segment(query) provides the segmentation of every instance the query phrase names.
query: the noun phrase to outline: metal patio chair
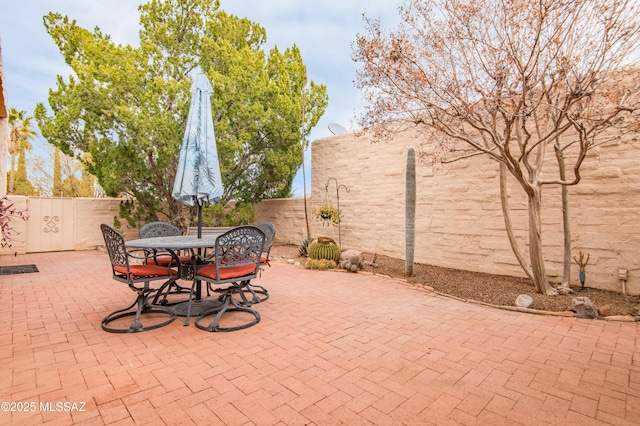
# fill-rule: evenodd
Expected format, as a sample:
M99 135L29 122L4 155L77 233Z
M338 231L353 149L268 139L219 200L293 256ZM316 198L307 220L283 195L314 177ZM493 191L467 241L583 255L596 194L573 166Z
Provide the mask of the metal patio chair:
M178 236L183 234L178 227L166 222L161 222L151 222L146 224L140 228L139 233L140 238L148 238L170 236ZM173 258L169 255L165 254L160 256L154 256L153 260L156 264L164 266L173 261ZM178 258L183 263L189 263L191 260L191 255L179 255Z
M180 267L177 257L173 260L178 264L177 269L172 268L170 264L163 266L155 264L150 261L151 257L143 251L126 251L124 237L110 225L102 224L101 229L112 267L113 279L120 282L127 284L130 289L137 293L137 297L129 307L112 312L102 320L102 327L104 331L119 333L140 332L158 328L169 324L175 320L176 314L170 309L149 303L148 299L156 292L160 292L179 278ZM146 326L141 323L141 316L148 313L161 314L167 314L169 318L161 322ZM113 321L130 316L134 316L134 320L127 328L117 327L110 325ZM158 289L151 288L151 281L164 281Z
M270 222L263 222L255 226L265 234L265 240L264 247L260 262L261 267L270 266L270 253L274 240L276 232L275 226ZM244 291L244 292L250 294L252 303L259 303L269 299L269 295L268 290L264 287L259 285L248 283Z
M144 225L140 228L139 233L140 238L147 238L167 236L174 236L181 235L181 230L177 227L167 222L155 221L156 222L151 222Z
M140 238L147 238L171 236L178 236L183 234L178 227L166 222L157 221L148 223L142 226L139 231ZM169 285L164 292L156 294L152 304L156 304L161 295L162 297L160 304L165 305L169 304L168 295L175 294L188 293L190 289L187 287L181 286L176 282ZM174 267L177 264L170 254L165 254L159 255L154 251L152 262L162 266L167 266L170 262ZM184 265L190 264L192 259L192 254L186 255L177 252L178 260Z
M261 260L261 265L269 265L270 255L270 251L272 247L275 238L276 232L275 226L270 222L263 222L255 226L262 231L265 235L265 241L264 248Z
M251 280L257 277L260 267L260 263L265 241L265 235L258 227L248 226L241 226L231 229L218 237L213 250L208 250L208 255L201 260L209 264L198 267L194 279L190 300L193 301L193 290L198 280L211 284L215 292L220 294L219 299L220 305L200 314L195 321L196 326L203 330L215 332L220 331L230 331L242 329L255 325L260 321L260 314L251 308L252 302L246 298L245 292ZM219 321L225 313L234 312L246 313L250 320L239 325L221 326ZM215 315L213 321L208 324L204 324L205 318ZM189 323L191 305L189 306L185 325Z

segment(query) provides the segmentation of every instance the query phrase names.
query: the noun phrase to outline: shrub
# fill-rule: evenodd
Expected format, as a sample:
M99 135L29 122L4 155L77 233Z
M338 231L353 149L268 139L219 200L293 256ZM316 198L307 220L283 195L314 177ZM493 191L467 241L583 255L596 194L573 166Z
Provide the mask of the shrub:
M5 196L0 199L0 248L8 247L16 256L17 252L13 250L12 246L13 232L14 232L10 225L12 219L16 218L24 220L28 219L26 211L18 210L10 200Z
M307 257L308 255L308 247L310 243L315 239L311 238L308 238L304 240L303 240L299 247L299 250L300 256Z

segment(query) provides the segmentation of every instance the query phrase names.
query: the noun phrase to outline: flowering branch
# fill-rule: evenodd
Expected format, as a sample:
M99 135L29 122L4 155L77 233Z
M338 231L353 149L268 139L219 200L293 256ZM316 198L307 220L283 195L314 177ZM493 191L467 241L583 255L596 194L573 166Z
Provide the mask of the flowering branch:
M12 247L12 243L14 231L9 224L13 218L18 218L26 221L28 217L26 210L20 210L15 206L13 202L8 199L9 198L5 196L0 199L0 248L8 247L16 256L17 252Z

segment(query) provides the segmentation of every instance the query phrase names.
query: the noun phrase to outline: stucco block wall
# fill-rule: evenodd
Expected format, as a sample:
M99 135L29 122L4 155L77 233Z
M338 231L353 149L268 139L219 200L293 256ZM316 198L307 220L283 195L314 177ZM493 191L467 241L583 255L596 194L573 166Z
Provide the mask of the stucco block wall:
M500 202L498 164L482 156L445 165L429 162L428 156L417 162L416 239L415 262L488 273L524 276L511 249L506 233ZM340 190L340 206L343 211L341 230L342 246L396 257L404 258L405 186L406 153L409 146L415 147L418 156L428 150L428 143L414 133L404 132L389 142L374 143L367 135L358 137L350 133L314 141L312 145L312 209L321 205L327 196L332 205L336 206L336 190L334 181L330 179L328 194L324 191L328 180L333 177L350 191ZM618 268L629 269L627 293L640 294L640 150L634 147L636 140L631 138L624 143L618 142L592 150L582 168L582 182L569 189L572 255L577 256L580 249L591 256L587 270L587 282L590 286L619 291ZM562 219L560 205L560 186L545 186L543 194L543 240L547 271L552 281L559 281L562 273ZM518 239L526 258L528 219L526 197L514 179L509 179L512 218ZM313 220L312 232L314 236L325 235L338 239L338 228L320 226ZM578 283L578 266L572 262L572 284ZM556 167L553 161L548 167Z
M100 228L100 224L104 223L114 227L114 217L118 217L120 199L96 198L76 198L76 222L74 236L75 250L93 249L98 246L104 246L104 240ZM121 230L126 239L134 239L139 237L138 230L130 227L124 219L119 218Z
M276 235L274 242L284 244L300 244L306 237L306 226L304 210L304 199L300 198L294 199L274 199L264 200L255 205L255 224L267 221L273 223L276 228Z
M79 250L94 249L98 246L104 246L104 241L99 227L102 222L113 226L114 217L118 216L120 199L104 198L77 198L55 199L41 197L8 196L18 210L26 210L29 217L27 221L16 219L11 220L11 226L14 231L13 248L20 255L32 250L38 244L31 244L31 249L27 242L46 238L50 229L43 229L47 222L43 217L36 217L33 213L42 211L43 216L48 215L47 208L41 209L35 206L36 203L49 205L53 203L55 209L56 201L72 207L61 210L72 216L72 220L61 220L55 225L59 228L55 231L67 234L73 240L70 249ZM126 239L138 238L138 231L128 226L125 220L120 219L121 229ZM13 255L8 247L0 249L0 255ZM48 251L45 243L44 247L35 251Z
M401 258L405 257L405 201L404 196L407 147L414 146L418 155L428 151L428 142L407 131L388 142L373 143L369 137L348 133L314 141L312 145L312 189L308 202L310 232L312 237L328 236L341 241L343 249L350 248ZM426 155L416 164L417 188L415 262L496 274L524 276L511 249L506 233L500 202L498 165L482 156L446 165L430 163ZM618 269L628 269L627 294L640 294L640 151L636 135L627 139L593 149L582 166L582 181L569 189L572 257L581 250L590 256L587 272L587 285L621 292ZM99 223L112 224L120 199L74 199L74 249L90 249L103 244ZM276 243L298 244L306 238L304 199L264 200L256 205L255 222L270 221L277 227ZM562 271L562 221L559 186L545 186L543 196L543 239L546 267L551 280L559 282ZM527 202L520 186L511 178L509 182L509 199L516 237L527 259ZM326 202L335 205L337 184L343 213L340 236L336 227L325 226L314 218L313 210ZM28 223L17 220L11 223L16 231L14 247L19 254L27 251ZM19 209L27 209L38 197L10 197ZM137 238L137 230L128 228L122 220L126 239ZM572 261L572 284L578 285L578 266ZM5 247L0 254L12 254ZM551 160L549 172L556 166Z

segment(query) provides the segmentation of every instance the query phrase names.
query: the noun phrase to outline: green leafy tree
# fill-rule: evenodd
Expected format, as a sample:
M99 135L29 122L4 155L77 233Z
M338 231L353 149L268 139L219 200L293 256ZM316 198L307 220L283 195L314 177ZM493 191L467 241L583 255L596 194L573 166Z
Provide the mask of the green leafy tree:
M62 181L61 158L60 150L56 147L54 150L54 160L53 175L52 196L63 196Z
M87 172L85 168L81 167L79 172L80 174L80 178L77 177L78 170L69 170L66 174L67 176L61 184L62 192L66 197L94 197L96 192L95 189L96 178ZM69 165L77 164L77 161L68 161Z
M17 171L15 173L15 178L13 190L13 194L18 195L36 195L34 187L28 179L27 175L26 150L22 149L18 155Z
M140 46L116 45L97 28L92 32L80 27L67 17L52 12L44 18L45 26L73 71L67 80L59 76L56 89L49 94L50 116L43 104L36 106L36 117L43 136L65 153L79 158L109 196L126 196L130 201L121 204L121 214L133 226L147 220L157 220L160 212L179 226L192 222L195 211L174 200L171 194L190 101L191 73L199 67L213 84L212 107L217 145L225 191L221 203L226 206L233 199L238 205L290 194L294 176L301 163L301 104L305 103L306 137L321 116L327 104L326 87L312 83L306 87L304 77L306 70L298 48L294 46L282 52L274 47L268 54L261 49L266 40L265 30L254 22L225 13L216 0L156 0L140 6Z
M81 172L80 180L74 177L76 176L72 176L78 184L70 185L70 189L74 196L79 197L96 197L96 178L88 172L83 168Z
M20 167L20 161L22 161L23 169L20 176L20 181L19 185L21 190L28 190L29 185L27 178L25 152L30 151L32 147L30 142L35 138L36 132L33 127L32 117L26 117L26 111L19 111L12 107L9 109L9 117L10 135L8 147L8 151L11 158L11 164L9 172L7 193L11 194L30 195L15 191L16 177L18 173L16 166L16 159L18 159L18 167Z

